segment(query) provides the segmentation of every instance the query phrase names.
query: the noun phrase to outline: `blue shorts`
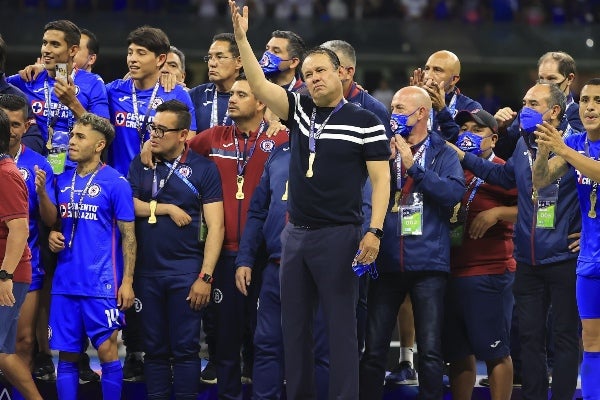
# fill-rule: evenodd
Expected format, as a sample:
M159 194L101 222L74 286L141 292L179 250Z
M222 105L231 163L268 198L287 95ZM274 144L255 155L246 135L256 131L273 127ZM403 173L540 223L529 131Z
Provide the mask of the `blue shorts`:
M17 326L19 317L20 309L25 299L28 290L29 284L25 283L13 283L13 292L16 302L12 307L0 306L0 353L7 354L14 354L17 335Z
M579 312L581 319L596 319L600 318L600 278L577 275L576 286L576 295Z
M38 264L37 268L36 266L32 266L32 281L29 288L29 292L37 291L42 289L44 280L45 272L42 266Z
M51 301L49 327L49 334L50 348L56 350L75 353L83 351L86 344L86 337L90 338L92 344L96 349L111 336L114 331L121 329L124 325L124 314L117 308L117 300L113 298L100 298L68 295L52 294Z
M513 305L514 301L512 291L514 273L509 272L499 275L488 275L451 278L448 283L443 341L444 345L444 357L447 362L459 360L471 355L481 360L492 360L507 357L510 353L510 331Z

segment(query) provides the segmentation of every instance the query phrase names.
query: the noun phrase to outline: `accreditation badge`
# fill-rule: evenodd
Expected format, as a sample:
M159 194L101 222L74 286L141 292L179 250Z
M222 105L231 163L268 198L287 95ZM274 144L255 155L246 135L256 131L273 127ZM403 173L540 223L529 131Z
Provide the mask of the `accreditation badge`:
M419 236L423 234L423 198L422 193L410 193L402 199L402 203L399 208L397 230L397 236Z
M552 184L537 191L536 218L536 228L545 229L554 229L556 220L556 208L558 197L558 184Z
M48 154L47 159L52 168L55 175L61 174L65 170L66 157L67 155L66 148L58 147L53 147Z

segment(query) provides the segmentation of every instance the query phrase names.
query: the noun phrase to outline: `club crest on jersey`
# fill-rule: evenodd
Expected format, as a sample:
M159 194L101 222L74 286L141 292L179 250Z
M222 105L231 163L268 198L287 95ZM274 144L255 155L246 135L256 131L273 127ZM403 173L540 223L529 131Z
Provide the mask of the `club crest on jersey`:
M97 184L92 184L89 188L87 192L87 195L91 197L96 197L100 194L101 190L99 185Z
M59 206L59 211L62 219L63 218L67 218L68 214L68 208L67 203L61 203Z
M36 100L31 102L32 111L33 111L35 115L43 115L44 111L45 102Z
M80 87L77 85L75 85L75 95L77 96L80 92Z
M189 166L185 165L181 165L178 170L179 174L180 174L186 178L188 178L190 177L192 173L192 169Z
M270 139L265 139L267 140L263 140L260 145L261 150L268 153L272 151L275 146L275 142L274 141Z
M126 126L127 117L127 113L125 112L117 112L115 115L115 125L118 126Z
M150 106L151 109L156 109L159 105L163 103L165 101L162 98L158 97L156 97L153 101L151 105Z
M213 291L213 299L214 303L218 304L222 302L223 298L223 294L221 290L216 288Z
M28 170L25 168L19 168L19 172L20 172L24 180L24 181L28 181L30 176L29 170Z

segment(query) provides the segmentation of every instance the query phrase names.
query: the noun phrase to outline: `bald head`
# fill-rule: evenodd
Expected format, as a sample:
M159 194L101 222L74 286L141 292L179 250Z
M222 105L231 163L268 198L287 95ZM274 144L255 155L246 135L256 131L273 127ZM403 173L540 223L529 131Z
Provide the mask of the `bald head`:
M428 113L432 106L432 102L427 92L423 89L419 87L415 86L407 86L397 91L393 97L392 102L392 109L394 104L394 99L400 100L406 105L408 109L404 111L412 112L413 110L421 107L425 108Z
M427 123L432 104L430 97L424 89L416 86L407 86L397 91L392 98L391 107L392 114L397 114L404 115L408 117L406 124L412 127L411 133L408 138L409 143L415 144L423 137L427 135Z
M445 50L441 50L432 54L428 59L424 69L425 75L425 79L431 79L437 83L443 85L446 92L452 90L460 78L461 65L457 56L452 52Z

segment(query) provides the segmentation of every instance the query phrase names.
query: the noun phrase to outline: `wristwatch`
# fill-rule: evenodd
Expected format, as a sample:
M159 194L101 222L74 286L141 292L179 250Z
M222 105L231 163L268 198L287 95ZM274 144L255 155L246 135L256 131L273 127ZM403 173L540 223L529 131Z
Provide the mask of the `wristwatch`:
M382 229L370 227L370 228L367 229L367 232L369 232L373 234L379 239L380 239L384 236L384 232Z
M1 270L0 271L0 280L2 280L4 281L8 279L13 279L13 274L7 272L7 271L3 269Z
M199 278L205 282L209 284L212 284L214 280L214 278L210 275L206 273L203 272L199 274Z

